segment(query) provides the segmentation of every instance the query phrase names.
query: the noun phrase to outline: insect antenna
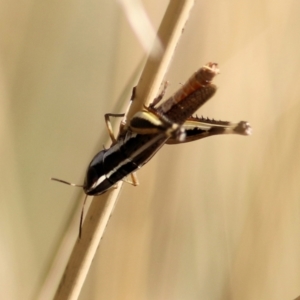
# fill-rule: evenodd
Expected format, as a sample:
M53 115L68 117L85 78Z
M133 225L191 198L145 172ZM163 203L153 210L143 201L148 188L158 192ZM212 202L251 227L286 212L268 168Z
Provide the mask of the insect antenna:
M84 210L85 204L88 196L87 193L84 199L84 202L83 202L81 211L79 227L79 239L81 238L82 232L83 218L84 214ZM76 187L82 187L82 188L85 186L81 185L72 183L56 178L51 178L51 180L55 181L69 185Z
M69 185L76 187L82 187L82 188L85 186L81 185L80 185L73 183L68 182L57 178L51 178L51 180L55 181Z

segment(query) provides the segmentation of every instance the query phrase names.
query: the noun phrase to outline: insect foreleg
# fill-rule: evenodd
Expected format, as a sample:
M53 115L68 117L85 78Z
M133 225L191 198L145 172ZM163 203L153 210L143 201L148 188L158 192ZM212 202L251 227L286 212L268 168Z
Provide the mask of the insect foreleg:
M131 180L130 182L128 179L123 179L123 181L134 186L138 186L139 184L139 183L136 172L134 172L130 174Z
M139 184L139 182L136 172L132 172L134 173L131 173L131 178L133 187L134 186L138 186Z
M110 119L110 117L124 117L125 114L124 113L122 114L113 114L109 113L104 115L105 116L105 120L106 126L108 130L109 135L113 143L116 143L117 141L114 135Z

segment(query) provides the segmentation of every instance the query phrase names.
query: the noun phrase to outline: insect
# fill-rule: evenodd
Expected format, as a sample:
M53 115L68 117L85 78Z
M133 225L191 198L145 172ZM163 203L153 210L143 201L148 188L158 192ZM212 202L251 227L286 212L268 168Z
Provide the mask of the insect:
M226 134L231 134L250 135L252 130L248 122L242 121L235 123L224 121L218 121L193 115L203 104L215 94L217 88L212 82L213 78L220 72L216 63L208 63L192 75L189 79L175 94L159 105L158 105L162 99L164 91L147 107L138 112L127 122L122 121L119 134L116 138L113 133L110 121L110 117L124 117L125 114L106 114L105 117L107 128L112 141L110 148L101 150L92 160L87 169L84 183L82 186L86 195L99 195L104 193L119 181L130 175L132 179L131 184L137 185L137 181L135 172L150 160L164 144L177 144L189 142L215 135ZM75 186L80 186L55 178L51 179ZM134 100L134 92L132 98Z

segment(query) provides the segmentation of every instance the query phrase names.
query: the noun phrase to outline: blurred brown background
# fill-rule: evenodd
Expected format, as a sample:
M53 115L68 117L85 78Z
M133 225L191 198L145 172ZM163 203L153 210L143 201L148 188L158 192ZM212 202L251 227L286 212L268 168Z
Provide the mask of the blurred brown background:
M218 61L222 73L215 80L219 88L215 97L201 109L200 114L230 121L248 120L254 129L252 137L219 136L180 146L165 146L155 158L139 172L140 187L125 185L79 299L214 299L279 300L296 298L300 293L300 165L298 157L300 148L299 130L300 126L300 2L287 0L203 1L197 0L166 77L171 82L167 94L172 93L196 70L208 61ZM92 157L107 141L103 115L107 112L120 113L127 102L146 55L117 2L96 0L31 1L1 0L0 5L0 70L1 198L0 299L51 299L77 234L79 218L77 207L83 201L80 190L49 181L52 176L78 183L82 182L86 167ZM168 1L144 0L144 4L154 27L158 27ZM46 280L54 259L51 277Z

